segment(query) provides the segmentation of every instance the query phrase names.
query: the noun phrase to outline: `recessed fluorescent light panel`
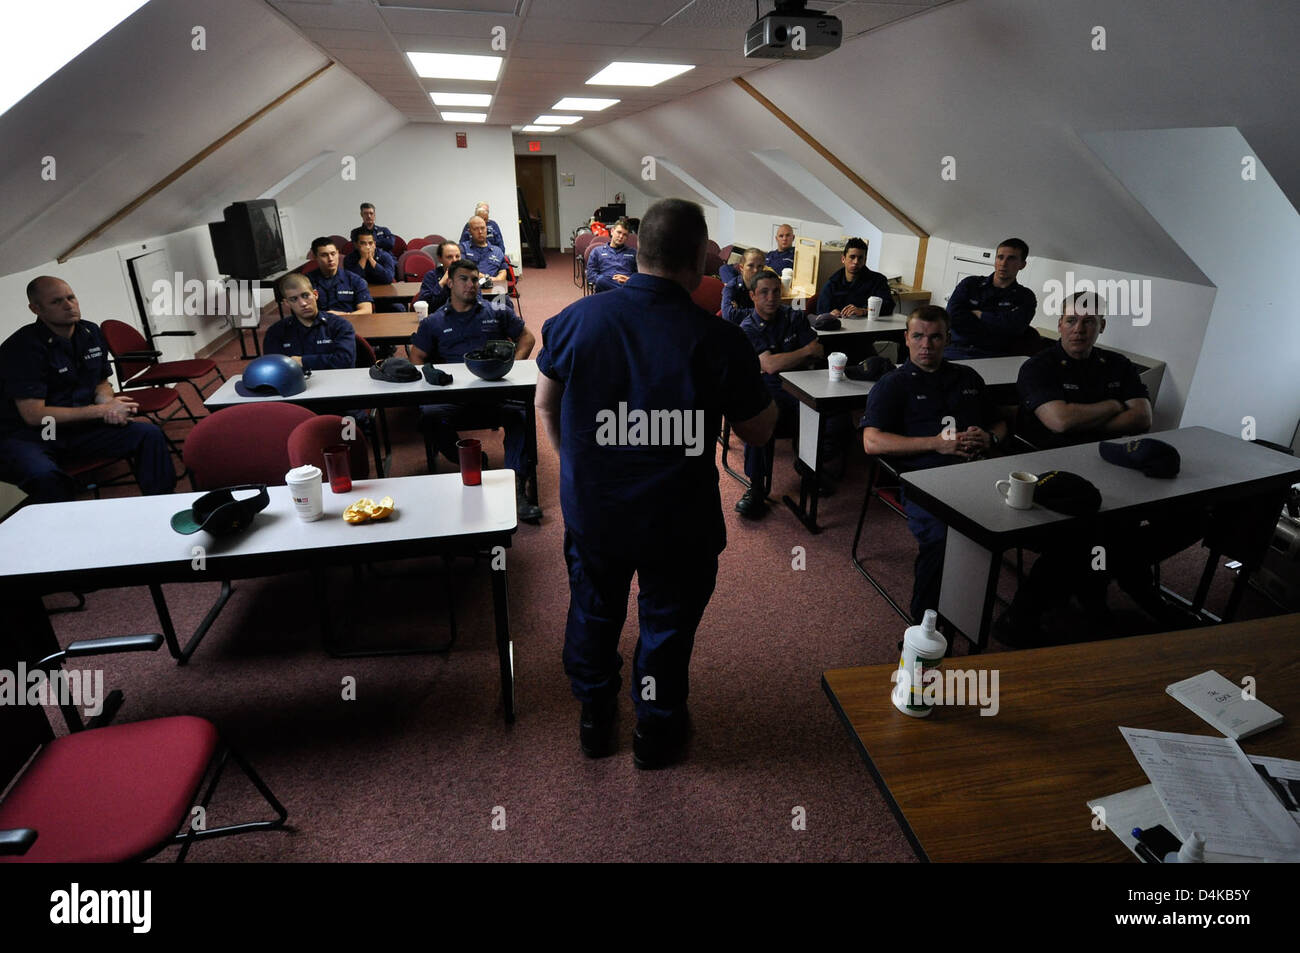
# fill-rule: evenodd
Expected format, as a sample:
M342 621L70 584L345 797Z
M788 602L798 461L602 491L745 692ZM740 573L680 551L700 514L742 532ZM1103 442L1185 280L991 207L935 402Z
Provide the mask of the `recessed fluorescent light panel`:
M570 125L580 121L583 117L579 116L559 115L541 115L536 118L535 123L541 125Z
M433 104L440 106L487 107L491 105L492 95L483 93L467 93L431 92L430 94Z
M572 97L567 97L554 104L552 108L558 110L585 111L601 111L621 101L617 99L607 99Z
M619 62L615 61L586 81L586 85L611 85L652 87L692 69L693 65L653 63Z
M4 28L0 33L0 115L5 112L142 6L148 0L98 0L94 4L80 0L42 0L37 3L5 4Z
M502 57L477 55L436 53L407 52L407 56L420 78L450 79L484 81L494 81L498 79L502 61Z
M443 121L450 122L485 123L487 118L487 113L451 112L439 112Z
M521 127L521 131L528 132L537 132L539 133L559 131L561 127L552 125L538 125L532 124Z

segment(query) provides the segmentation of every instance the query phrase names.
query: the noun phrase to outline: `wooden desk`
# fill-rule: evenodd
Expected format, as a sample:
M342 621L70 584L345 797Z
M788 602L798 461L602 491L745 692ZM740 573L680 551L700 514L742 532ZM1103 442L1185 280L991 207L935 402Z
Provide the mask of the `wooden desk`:
M372 345L407 345L418 326L420 318L414 311L406 311L354 316L350 320L356 333Z
M947 660L942 667L999 670L999 709L995 716L981 716L977 707L936 708L928 718L916 719L897 711L889 698L894 664L827 671L821 683L918 856L923 860L967 862L1010 861L1120 861L1133 857L1110 830L1094 830L1087 800L1148 783L1117 727L1122 726L1214 736L1214 729L1163 691L1168 684L1212 668L1236 684L1248 675L1257 676L1263 701L1288 715L1286 723L1241 742L1246 753L1300 759L1300 724L1293 716L1300 707L1300 655L1294 650L1300 633L1300 614L1173 633Z
M388 300L410 301L418 294L422 283L418 281L399 281L391 284L368 284L368 288L375 301Z

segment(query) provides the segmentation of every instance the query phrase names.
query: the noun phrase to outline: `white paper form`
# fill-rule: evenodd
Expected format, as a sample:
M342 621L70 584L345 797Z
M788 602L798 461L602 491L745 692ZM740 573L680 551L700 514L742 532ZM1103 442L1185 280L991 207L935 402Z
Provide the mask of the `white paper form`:
M1300 762L1284 759L1260 756L1249 756L1250 761L1264 780L1277 796L1296 823L1300 825Z
M1180 839L1185 840L1194 830L1202 834L1208 851L1283 861L1300 862L1300 829L1233 739L1143 730L1119 727L1122 734L1165 807Z

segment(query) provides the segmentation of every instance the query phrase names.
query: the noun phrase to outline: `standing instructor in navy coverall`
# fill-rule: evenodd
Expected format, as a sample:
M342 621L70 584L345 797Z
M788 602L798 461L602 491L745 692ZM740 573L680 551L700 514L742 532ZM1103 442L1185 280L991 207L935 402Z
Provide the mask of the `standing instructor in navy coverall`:
M563 659L575 696L581 701L580 744L590 758L613 753L621 663L618 650L632 574L638 574L640 631L633 662L632 698L638 716L632 749L637 767L660 768L680 759L687 738L688 667L696 629L715 587L718 557L726 542L713 447L723 414L746 443L766 444L778 414L762 381L754 352L740 329L698 308L689 297L703 277L708 229L699 205L668 198L654 203L641 221L637 268L619 294L585 297L544 323L536 401L537 412L561 460L561 494L571 595Z

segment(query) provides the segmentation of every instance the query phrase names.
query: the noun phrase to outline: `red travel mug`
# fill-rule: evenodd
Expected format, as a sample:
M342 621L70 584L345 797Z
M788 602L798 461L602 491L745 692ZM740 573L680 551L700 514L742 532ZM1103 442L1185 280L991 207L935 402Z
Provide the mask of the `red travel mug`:
M352 481L350 473L350 449L344 445L337 445L325 448L323 452L325 461L327 476L333 493L338 494L349 492L352 488Z
M458 440L457 444L462 481L465 486L476 486L481 484L481 443L478 439L468 438Z

